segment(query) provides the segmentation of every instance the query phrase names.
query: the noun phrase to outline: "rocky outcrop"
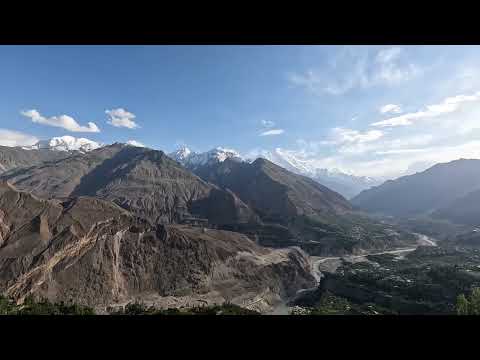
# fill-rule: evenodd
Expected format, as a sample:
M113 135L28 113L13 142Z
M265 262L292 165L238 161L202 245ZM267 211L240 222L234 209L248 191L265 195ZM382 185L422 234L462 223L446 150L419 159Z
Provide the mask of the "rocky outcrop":
M232 232L177 225L153 225L112 203L89 197L74 198L65 202L41 200L30 194L20 192L6 184L0 184L0 206L2 225L2 243L0 247L0 291L20 302L28 295L40 296L57 301L71 301L101 309L110 306L144 299L162 307L167 299L196 301L200 299L208 303L229 301L247 307L252 302L266 310L277 302L290 296L300 289L314 285L314 279L310 273L307 257L301 250L294 248L275 250L261 247L244 235Z

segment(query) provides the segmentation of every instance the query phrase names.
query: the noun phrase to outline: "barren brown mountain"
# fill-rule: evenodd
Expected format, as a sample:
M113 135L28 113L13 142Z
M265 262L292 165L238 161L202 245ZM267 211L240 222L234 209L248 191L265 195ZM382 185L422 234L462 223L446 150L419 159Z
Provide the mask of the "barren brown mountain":
M57 301L71 301L96 307L100 311L108 306L139 300L162 306L172 306L229 301L245 306L255 301L255 308L265 311L279 301L295 294L298 289L312 286L314 282L306 256L296 248L274 250L260 247L244 235L231 232L177 225L153 225L110 202L88 197L74 198L63 203L55 200L42 200L31 194L20 192L3 182L0 186L0 288L3 293L21 302L29 293Z

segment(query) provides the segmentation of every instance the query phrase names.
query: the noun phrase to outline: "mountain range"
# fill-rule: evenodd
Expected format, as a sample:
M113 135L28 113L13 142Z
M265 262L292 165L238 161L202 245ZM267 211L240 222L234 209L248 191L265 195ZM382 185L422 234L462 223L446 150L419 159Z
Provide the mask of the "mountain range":
M384 249L412 244L416 237L357 212L346 198L311 178L294 173L263 158L245 162L235 151L218 148L207 153L193 155L184 149L169 157L162 151L119 143L104 146L74 141L51 141L35 148L0 148L0 157L3 171L0 176L0 291L21 302L28 295L41 296L54 300L75 301L102 309L138 299L163 306L230 301L243 306L253 301L262 312L295 294L298 289L314 286L308 255L338 255L361 252L370 249Z
M42 140L31 146L23 147L24 149L29 150L35 150L46 149L56 151L77 151L85 153L104 146L104 145L88 139L84 138L77 138L70 136L63 136L61 137L55 137L48 140Z
M434 218L450 220L455 223L475 225L480 224L478 216L480 212L480 202L476 201L480 198L480 160L474 159L460 159L446 163L437 164L422 172L388 181L381 185L362 192L351 200L354 205L366 211L400 217L412 217L422 215L428 215Z
M260 294L262 301L256 303L256 309L267 308L282 298L294 295L299 288L312 286L314 282L307 259L303 253L296 249L269 249L258 246L244 235L211 229L205 232L198 228L176 225L153 225L110 202L90 197L73 198L66 201L42 200L29 193L20 192L9 184L3 183L0 188L0 288L4 294L21 302L28 296L42 297L57 301L80 303L94 307L100 313L108 307L119 305L136 300L153 303L163 307L194 306L228 301L245 305Z
M341 194L348 199L358 194L363 190L380 184L383 180L367 177L357 176L345 173L337 169L330 169L320 168L309 161L301 159L291 152L277 148L272 151L263 151L259 153L258 157L266 159L296 174L307 176ZM178 162L190 169L194 169L207 163L211 164L217 162L221 162L227 159L232 159L239 162L252 162L252 159L248 159L240 155L237 151L220 147L201 153L191 151L188 147L184 146L169 155Z
M258 155L294 173L309 177L350 199L362 191L376 185L380 184L383 180L367 177L357 176L345 173L337 169L330 169L320 168L308 161L299 158L291 152L277 148L272 151L263 151ZM231 159L238 161L252 162L253 160L246 158L236 151L232 149L220 147L204 152L197 152L191 151L187 146L182 146L177 150L167 155L179 162L184 166L190 169L209 163L221 162L227 159ZM77 138L70 136L63 136L40 141L31 146L26 146L21 149L28 150L50 150L60 152L72 152L76 151L84 153L97 149L106 145L84 138ZM130 141L126 143L133 146L141 146L137 141ZM3 161L0 161L0 170L2 170ZM30 157L36 156L30 153ZM7 166L4 170L10 168Z
M364 176L357 176L343 172L337 169L328 169L319 167L312 161L299 158L295 153L280 148L276 148L271 151L261 151L260 156L271 161L284 168L295 173L309 177L350 199L362 191L383 182L383 180Z

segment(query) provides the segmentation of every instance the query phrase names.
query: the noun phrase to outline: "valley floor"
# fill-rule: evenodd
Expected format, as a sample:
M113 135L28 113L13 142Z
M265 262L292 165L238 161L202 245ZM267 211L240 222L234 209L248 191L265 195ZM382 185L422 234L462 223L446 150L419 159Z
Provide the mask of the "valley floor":
M343 262L351 263L368 262L367 256L374 256L390 254L395 255L399 258L401 258L406 254L416 250L420 246L437 246L437 241L427 235L416 233L417 239L417 247L400 248L383 251L366 252L359 255L348 255L336 257L326 257L310 256L311 271L317 282L317 286L310 288L302 289L298 291L295 297L286 302L280 304L273 309L268 315L290 315L294 308L292 305L301 295L305 295L306 293L316 291L325 273L334 273Z

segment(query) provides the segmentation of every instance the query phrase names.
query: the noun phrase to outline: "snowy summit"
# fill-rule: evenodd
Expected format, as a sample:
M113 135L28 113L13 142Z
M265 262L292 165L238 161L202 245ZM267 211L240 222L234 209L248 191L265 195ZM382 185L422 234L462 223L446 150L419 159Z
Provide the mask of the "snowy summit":
M27 147L23 148L29 150L34 150L45 149L57 151L73 151L88 152L103 146L103 144L98 143L94 141L84 138L77 138L70 136L64 136L60 137L54 137L48 140L42 140L38 142L34 145Z
M193 152L187 147L184 146L179 149L169 155L169 156L183 165L189 167L196 167L209 164L223 162L227 159L230 159L238 161L243 161L243 160L239 153L234 150L221 147L218 147L209 151L201 153Z

